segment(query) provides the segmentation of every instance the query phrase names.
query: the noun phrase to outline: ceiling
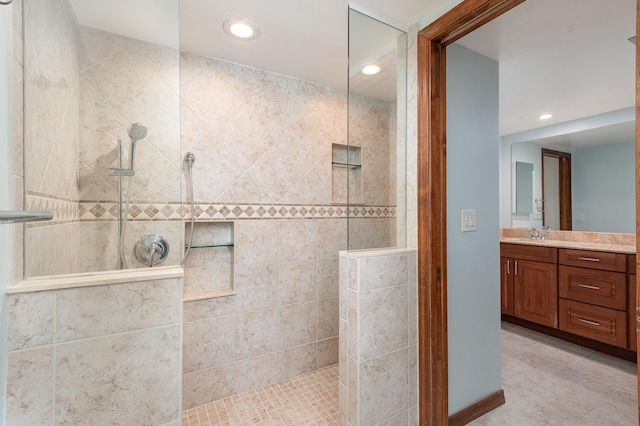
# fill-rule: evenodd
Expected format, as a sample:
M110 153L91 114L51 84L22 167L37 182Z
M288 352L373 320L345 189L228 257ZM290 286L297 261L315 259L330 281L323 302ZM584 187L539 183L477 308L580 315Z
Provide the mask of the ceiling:
M409 26L461 1L459 0L357 0L350 3L346 0L299 1L293 0L180 0L178 21L178 0L70 0L80 24L144 40L170 45L180 44L181 49L238 63L342 89L346 89L348 24L347 6L404 30ZM634 46L626 40L635 33L635 0L529 0L459 41L463 45L500 62L500 134L505 135L634 106L635 68ZM261 27L261 37L251 42L232 40L222 30L223 21L231 17L245 17ZM552 119L542 123L537 117L546 111L554 115Z
M636 0L529 0L460 40L460 44L499 62L500 78L500 135L506 135L634 106L635 102L635 47L627 39L635 34ZM544 122L537 118L545 112L554 116Z

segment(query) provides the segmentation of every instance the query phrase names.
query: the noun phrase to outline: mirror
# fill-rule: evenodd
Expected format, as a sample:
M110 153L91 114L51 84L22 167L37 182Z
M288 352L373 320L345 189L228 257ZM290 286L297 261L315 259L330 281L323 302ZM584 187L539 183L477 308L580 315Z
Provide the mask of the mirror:
M533 213L533 190L534 168L532 163L518 162L515 163L516 194L515 195L516 203L515 214L524 214Z
M624 233L635 233L635 121L624 122L566 134L511 144L511 165L516 169L513 173L516 202L517 207L520 185L518 169L520 164L527 162L533 165L534 170L542 170L543 150L550 150L571 155L571 207L571 230L578 231ZM534 203L533 212L522 215L518 208L511 218L511 227L518 228L533 226L539 227L543 226L543 214L557 207L551 204L549 197L543 195L543 174L533 172L533 200L545 199L544 203ZM544 223L554 229L559 229L548 219Z

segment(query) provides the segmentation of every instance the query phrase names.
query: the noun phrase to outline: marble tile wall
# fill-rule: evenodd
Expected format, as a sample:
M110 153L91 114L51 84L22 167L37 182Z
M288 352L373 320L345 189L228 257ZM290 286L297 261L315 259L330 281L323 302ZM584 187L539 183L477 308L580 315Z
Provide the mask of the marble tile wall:
M40 203L33 198L49 200L53 205L77 205L78 200L79 94L79 38L72 11L66 0L53 0L42 4L35 1L22 1L16 15L24 13L23 25L16 24L15 39L22 39L17 28L23 29L25 51L19 43L14 43L14 59L24 67L16 67L16 110L16 129L22 129L22 110L25 118L24 134L16 131L16 138L24 139L24 143L16 143L24 149L16 149L16 164L22 165L22 157L26 158L24 174L25 208L35 210ZM26 242L25 271L27 276L55 273L75 272L77 259L76 250L57 250L56 239L69 243L68 247L77 247L77 227L73 223L78 221L77 208L50 209L56 214L54 223L31 234L31 227L26 228ZM52 250L58 252L54 270L46 269L41 259ZM24 103L19 99L24 92Z
M11 80L12 94L11 123L13 138L13 143L9 144L12 149L9 174L11 187L10 208L16 210L24 210L23 197L24 176L23 157L24 142L23 131L23 79L24 63L22 19L23 0L14 0L10 6L11 10L12 42L10 62L11 66ZM11 284L23 280L23 250L24 244L23 225L3 225L10 227L10 235L13 242L12 251L13 257L11 279Z
M346 95L340 91L256 69L184 52L181 56L182 150L194 152L194 195L199 219L235 220L233 265L237 295L185 303L184 334L184 408L189 408L338 362L338 251L347 248L346 206L332 205L331 168L332 144L346 144ZM364 206L351 210L353 230L350 237L362 248L390 246L395 236L395 169L391 170L391 158L395 156L390 136L395 108L391 103L356 96L352 110L353 132L362 148Z
M337 90L256 69L184 52L181 56L182 142L183 151L193 151L197 158L193 173L201 173L195 180L194 192L196 201L266 204L309 204L330 205L332 201L331 182L331 143L346 144L347 119L346 110L347 100L345 94ZM389 134L392 114L396 112L391 103L363 97L353 97L351 114L353 139L352 143L362 147L364 202L369 205L389 205L389 187L396 179L381 171L389 171ZM197 169L198 162L215 167Z
M418 244L417 238L418 230L418 223L417 219L418 205L417 200L418 196L417 185L417 161L418 139L417 129L418 121L418 91L417 68L418 64L417 59L418 54L417 49L418 23L410 26L408 31L407 66L407 130L406 159L407 163L406 182L406 209L407 213L406 222L407 236L407 248L417 248Z
M415 250L399 249L391 249L363 252L341 252L339 260L339 392L341 424L354 426L392 424L417 425L417 336L417 255Z
M181 412L180 390L181 382L181 278L15 294L8 296L8 341L7 424L114 424L133 425L178 422Z
M247 220L234 222L234 266L236 295L184 303L184 315L183 409L187 409L336 363L338 359L338 251L346 248L346 219L316 219L310 220Z

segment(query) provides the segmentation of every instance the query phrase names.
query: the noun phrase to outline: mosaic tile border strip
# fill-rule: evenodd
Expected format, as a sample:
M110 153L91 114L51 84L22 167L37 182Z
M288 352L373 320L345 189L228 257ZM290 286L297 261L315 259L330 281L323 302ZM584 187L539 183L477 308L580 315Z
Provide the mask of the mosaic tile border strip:
M78 201L69 200L60 198L55 198L47 196L43 196L27 194L25 202L27 212L28 211L45 211L53 213L53 220L36 224L29 224L29 226L39 225L42 226L53 224L58 224L79 221L79 211L80 209Z
M357 218L391 218L396 217L396 206L354 206L350 207L335 205L283 205L271 204L267 205L245 204L225 204L197 203L195 207L196 221L258 219L311 219L356 217ZM129 219L135 221L152 221L185 220L190 218L190 206L177 203L138 203L130 205L129 214ZM79 202L79 217L81 221L93 221L116 220L118 212L117 202Z

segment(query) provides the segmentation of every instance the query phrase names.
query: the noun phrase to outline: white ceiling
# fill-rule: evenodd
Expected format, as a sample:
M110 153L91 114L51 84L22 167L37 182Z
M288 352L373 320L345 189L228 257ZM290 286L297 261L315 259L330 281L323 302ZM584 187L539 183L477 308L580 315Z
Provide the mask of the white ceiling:
M346 88L348 24L347 6L402 29L459 2L461 0L357 0L350 3L346 0L181 0L179 28L176 21L178 0L70 0L80 24L148 41L162 34L166 45L174 45L179 31L181 49L343 89ZM500 62L500 134L505 135L628 107L634 106L635 68L634 46L626 40L635 33L635 0L528 0L511 11L464 38L460 43ZM222 30L222 22L229 17L243 17L258 23L262 34L256 41L246 42L230 39ZM536 118L547 111L555 117L542 123Z
M635 122L631 121L602 127L555 136L540 139L532 140L534 142L561 147L572 148L586 148L634 141L635 135Z
M626 40L635 34L636 0L528 0L506 14L484 26L459 41L464 46L500 62L500 134L505 135L634 106L635 100L635 46ZM537 117L544 113L552 113L554 118L541 122Z

